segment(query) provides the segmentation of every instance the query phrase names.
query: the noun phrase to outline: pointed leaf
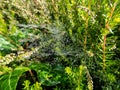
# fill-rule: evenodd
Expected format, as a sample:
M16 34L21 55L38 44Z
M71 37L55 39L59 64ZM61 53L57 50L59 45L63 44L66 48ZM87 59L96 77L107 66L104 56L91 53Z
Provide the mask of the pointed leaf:
M31 69L27 68L28 67L17 67L13 72L4 74L0 76L0 90L16 90L17 83L21 75L25 72Z

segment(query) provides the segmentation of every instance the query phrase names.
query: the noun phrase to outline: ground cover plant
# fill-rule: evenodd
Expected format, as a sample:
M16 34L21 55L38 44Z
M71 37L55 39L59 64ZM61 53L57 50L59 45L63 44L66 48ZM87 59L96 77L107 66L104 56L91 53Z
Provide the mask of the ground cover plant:
M118 0L1 0L0 3L0 90L119 90L120 88L120 54L120 1Z

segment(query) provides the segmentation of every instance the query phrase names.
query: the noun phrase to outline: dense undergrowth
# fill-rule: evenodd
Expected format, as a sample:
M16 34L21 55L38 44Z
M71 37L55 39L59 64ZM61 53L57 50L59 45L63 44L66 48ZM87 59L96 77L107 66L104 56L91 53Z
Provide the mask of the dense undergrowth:
M0 3L0 90L119 90L120 88L120 54L120 1L118 0L1 0Z

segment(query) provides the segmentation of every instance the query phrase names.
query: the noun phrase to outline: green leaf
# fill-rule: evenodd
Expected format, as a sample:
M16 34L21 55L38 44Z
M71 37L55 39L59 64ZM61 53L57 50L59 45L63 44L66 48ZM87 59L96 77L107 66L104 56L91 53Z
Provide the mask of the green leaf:
M57 67L57 65L53 67L50 65L46 63L37 64L36 62L36 64L32 64L30 67L31 69L36 71L38 76L38 78L42 85L49 86L53 86L58 84L62 82L60 81L64 78L62 77L64 74L64 68L63 67L58 65Z
M27 68L28 67L17 67L15 70L9 73L4 74L0 76L0 90L16 90L17 83L21 75L25 72L31 69Z
M9 41L6 40L4 36L0 35L0 42L1 40L0 46L0 50L12 50L10 49L14 48L14 44L13 46Z

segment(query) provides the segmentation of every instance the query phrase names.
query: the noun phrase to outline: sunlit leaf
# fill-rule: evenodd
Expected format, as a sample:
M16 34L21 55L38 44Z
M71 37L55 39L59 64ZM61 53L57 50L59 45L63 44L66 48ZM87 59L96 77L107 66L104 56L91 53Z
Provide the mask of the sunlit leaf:
M22 74L27 71L30 70L29 68L25 67L17 67L15 70L9 73L6 73L0 76L0 90L16 90L16 87L19 79Z

